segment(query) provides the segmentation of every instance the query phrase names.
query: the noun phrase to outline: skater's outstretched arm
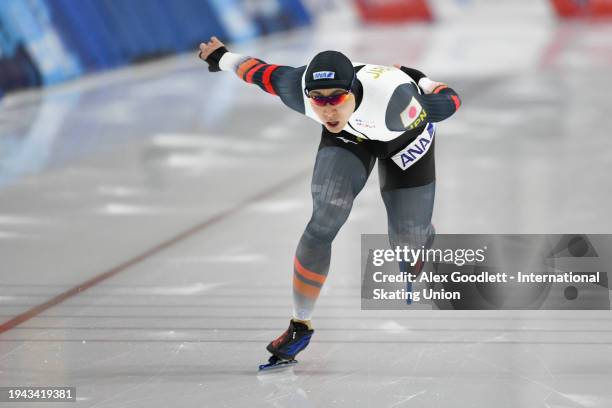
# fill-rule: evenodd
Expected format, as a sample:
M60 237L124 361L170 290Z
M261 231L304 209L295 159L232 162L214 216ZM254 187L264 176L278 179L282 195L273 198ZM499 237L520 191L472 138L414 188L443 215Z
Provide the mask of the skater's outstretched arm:
M301 78L306 67L304 66L297 68L283 65L269 64L257 58L229 52L221 41L213 36L209 42L201 43L199 47L199 58L209 63L209 71L213 72L222 71L231 71L247 83L255 84L268 93L279 96L285 105L301 113L305 112L301 88Z
M399 105L402 111L408 106L411 101L413 96L420 102L427 113L427 122L439 122L446 119L456 112L462 104L457 92L444 83L433 81L420 71L395 64L394 66L400 69L414 80L425 94L423 95L415 95L408 86L397 95L403 101Z

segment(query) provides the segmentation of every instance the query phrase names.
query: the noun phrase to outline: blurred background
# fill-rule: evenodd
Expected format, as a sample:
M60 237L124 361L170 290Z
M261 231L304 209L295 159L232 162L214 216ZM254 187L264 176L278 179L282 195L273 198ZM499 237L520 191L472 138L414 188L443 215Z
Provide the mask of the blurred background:
M77 385L77 404L100 407L133 406L377 406L570 407L611 407L612 328L609 311L402 312L360 311L360 233L386 233L386 217L375 170L334 243L331 271L315 315L317 338L296 370L270 379L255 376L255 367L266 359L265 345L282 331L291 312L291 268L294 249L311 213L310 179L321 126L285 108L279 99L243 82L229 72L211 73L197 57L197 44L216 34L231 50L275 64L303 66L319 51L335 48L361 63L409 65L456 89L464 102L459 112L438 127L436 149L437 185L434 222L438 233L611 233L612 151L612 0L0 0L0 385Z
M194 50L200 41L216 35L231 43L241 42L303 28L317 31L329 23L334 25L336 34L356 25L460 24L467 30L466 19L487 26L490 19L515 25L516 30L529 25L525 19L538 20L542 33L526 42L526 37L515 39L516 46L527 47L525 51L536 50L544 60L540 64L551 64L566 51L570 42L577 48L576 39L568 34L569 28L561 35L555 36L556 42L543 44L542 39L548 27L570 21L598 25L612 13L612 6L607 0L574 0L498 1L493 3L480 0L244 0L184 0L173 2L158 0L129 1L67 0L4 0L0 8L1 36L0 87L3 93L24 88L52 85L88 74L161 58ZM594 40L583 48L593 54L598 53L600 61L609 58L604 49L598 48ZM469 47L469 43L458 47L456 60L466 60L459 48ZM601 35L601 45L607 42Z

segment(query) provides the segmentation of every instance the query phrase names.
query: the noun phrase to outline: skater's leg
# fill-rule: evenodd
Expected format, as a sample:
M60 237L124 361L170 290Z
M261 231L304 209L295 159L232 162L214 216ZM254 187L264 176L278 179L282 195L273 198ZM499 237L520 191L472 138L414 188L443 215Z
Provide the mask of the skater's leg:
M375 160L363 145L355 141L349 144L343 141L353 137L345 132L338 134L330 134L324 130L315 163L311 186L313 201L313 212L296 250L293 273L294 312L288 328L283 334L268 344L267 349L273 356L272 361L262 367L267 368L277 365L279 359L286 361L291 360L308 345L314 332L310 322L315 303L329 271L332 241L350 214L354 199L363 187L373 167Z
M363 161L353 152L345 148L337 146L324 146L318 151L313 174L312 182L313 214L299 242L294 259L293 292L294 296L294 309L293 318L297 321L309 321L321 289L326 279L329 269L332 242L349 215L355 198L365 184L371 169L365 167Z
M391 190L381 192L387 210L389 239L392 249L397 246L417 249L422 247L429 248L436 232L431 222L435 192L435 181L423 186ZM421 272L423 265L420 261L411 260L410 264L399 262L399 271L404 272L409 272L417 275ZM406 282L406 289L407 293L412 293L412 282ZM412 298L408 297L407 303L412 304Z
M435 194L435 141L433 141L428 152L409 168L404 171L390 159L379 160L378 168L382 197L386 207L388 219L388 233L391 246L407 246L411 248L429 247L433 242L435 231L431 223ZM404 263L399 265L400 271L409 272L418 274L422 268L422 264L416 264L412 267ZM412 288L409 282L406 289L410 292Z
M387 212L389 240L392 247L408 245L411 248L419 248L425 246L434 234L434 229L431 222L435 193L435 181L425 185L385 191L381 192Z

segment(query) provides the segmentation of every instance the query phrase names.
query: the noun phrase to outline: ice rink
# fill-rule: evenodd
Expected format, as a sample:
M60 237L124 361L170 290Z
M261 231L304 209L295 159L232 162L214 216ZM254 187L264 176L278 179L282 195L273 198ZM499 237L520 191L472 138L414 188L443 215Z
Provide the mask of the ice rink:
M192 53L95 75L50 88L4 96L0 110L0 385L61 385L77 387L77 407L347 407L608 408L612 406L612 313L608 311L361 311L360 306L360 233L386 233L386 220L376 170L357 199L350 218L334 242L331 270L314 315L315 337L295 368L258 374L256 367L267 359L266 344L285 329L291 313L292 260L297 242L311 214L310 177L320 135L320 125L285 108L279 99L226 73L211 74ZM612 163L612 24L560 23L541 7L489 7L477 12L447 11L439 23L365 28L329 15L318 27L231 46L230 50L258 57L270 63L301 66L318 51L337 48L356 61L388 65L399 63L421 69L433 79L449 83L462 96L463 106L456 116L440 125L436 142L437 184L434 223L439 233L611 233Z

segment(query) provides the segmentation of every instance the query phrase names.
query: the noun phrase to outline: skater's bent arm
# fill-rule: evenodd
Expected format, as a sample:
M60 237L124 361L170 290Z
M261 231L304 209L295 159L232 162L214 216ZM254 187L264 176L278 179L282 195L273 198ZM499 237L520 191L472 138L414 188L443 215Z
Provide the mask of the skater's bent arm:
M439 82L433 81L420 71L415 69L397 65L395 66L411 77L425 94L424 95L413 95L408 86L404 92L400 92L398 96L403 99L403 106L408 106L413 96L421 103L427 114L427 122L439 122L445 120L457 111L461 105L461 100L458 94L446 84Z
M428 122L439 122L445 120L456 112L461 105L461 100L456 92L445 84L438 83L436 86L432 87L431 93L420 96L424 108L425 108L429 115Z

